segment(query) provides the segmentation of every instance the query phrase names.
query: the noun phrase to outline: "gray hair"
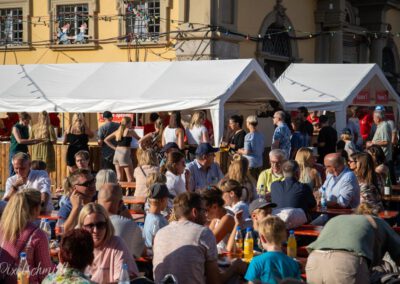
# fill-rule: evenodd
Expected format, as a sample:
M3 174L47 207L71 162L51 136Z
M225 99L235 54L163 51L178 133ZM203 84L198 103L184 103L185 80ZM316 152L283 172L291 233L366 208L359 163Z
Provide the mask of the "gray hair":
M269 156L270 158L272 157L276 157L281 161L285 161L286 159L286 154L283 150L279 149L274 149L269 152Z
M299 167L298 163L294 160L289 160L284 163L283 163L282 167L282 171L285 178L287 177L291 177L295 176L295 174L299 171Z
M286 116L284 112L285 111L276 111L275 114L276 115L280 118L281 121L284 121Z
M96 176L96 190L99 191L102 186L103 185L107 183L118 183L117 176L115 172L113 170L109 169L103 169L99 171Z
M28 161L32 160L31 159L29 154L24 152L19 152L15 154L12 158L12 160L13 162L18 160L22 160L23 162Z
M374 116L375 116L381 120L385 119L384 118L384 114L383 111L374 111Z
M258 124L258 121L257 116L253 115L251 115L247 117L246 122L247 122L252 125L255 126L259 125Z

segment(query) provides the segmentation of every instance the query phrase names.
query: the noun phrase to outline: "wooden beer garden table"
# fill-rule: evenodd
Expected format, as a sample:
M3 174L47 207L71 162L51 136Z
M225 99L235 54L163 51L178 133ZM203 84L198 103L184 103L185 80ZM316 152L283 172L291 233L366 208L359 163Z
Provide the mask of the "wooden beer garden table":
M124 196L123 199L124 204L129 204L127 205L135 204L144 205L146 201L146 197L132 196Z
M48 212L47 214L45 213L38 216L38 219L44 219L53 220L57 220L59 219L58 215L58 211L54 210L49 214Z
M314 212L323 214L327 214L333 216L349 214L353 214L355 210L348 208L329 208L325 211L321 210L321 207L318 207L312 211ZM383 219L391 219L397 217L399 213L398 211L386 210L379 212L378 216ZM384 197L386 196L382 196L383 200L387 200ZM400 194L398 198L400 202Z
M303 225L299 227L294 229L294 234L297 236L305 236L318 237L320 233L323 228L323 226L305 225Z

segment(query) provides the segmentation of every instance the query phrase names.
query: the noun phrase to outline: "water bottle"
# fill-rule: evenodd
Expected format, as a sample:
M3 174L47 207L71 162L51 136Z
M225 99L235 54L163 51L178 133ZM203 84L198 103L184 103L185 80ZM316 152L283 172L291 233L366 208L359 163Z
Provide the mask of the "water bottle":
M327 204L326 191L325 187L322 187L321 198L321 210L322 212L326 212L327 210Z
M55 234L59 242L61 240L62 236L64 233L64 221L65 223L64 219L58 219L56 224L55 227Z
M388 175L385 181L384 188L384 195L386 196L391 195L391 183L390 178Z
M264 184L261 184L259 189L258 190L258 197L262 199L265 199L266 192L265 191Z
M244 260L245 262L249 262L252 260L253 256L254 242L252 234L251 228L247 228L246 230L246 234L244 242Z
M297 254L297 242L295 237L294 232L293 230L290 230L289 233L290 234L288 239L287 246L287 256L294 258L296 258Z
M241 232L241 228L238 226L236 230L235 239L235 253L238 258L242 258L243 248L243 237Z
M44 217L41 221L40 225L40 229L45 233L47 237L49 242L50 242L51 238L51 229L48 219L44 219Z
M20 258L19 265L17 271L17 283L20 284L29 284L29 274L30 276L29 267L26 257L26 253L25 252L21 252L20 254Z
M130 279L128 271L128 266L125 262L122 266L119 279L118 284L130 284Z

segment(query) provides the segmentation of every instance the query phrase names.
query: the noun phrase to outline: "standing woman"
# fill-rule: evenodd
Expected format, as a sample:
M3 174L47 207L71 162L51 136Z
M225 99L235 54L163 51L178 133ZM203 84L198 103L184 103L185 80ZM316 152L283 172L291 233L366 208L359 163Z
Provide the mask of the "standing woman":
M162 146L164 146L168 143L173 142L177 144L180 150L184 150L184 129L181 123L181 115L179 111L173 111L171 115L169 120L169 124L164 130L162 138Z
M67 165L69 173L74 172L77 168L75 164L75 154L82 150L89 151L88 143L89 139L93 137L93 132L86 125L83 113L74 113L72 118L72 122L69 128L65 131L63 144L68 144L67 155Z
M243 124L243 116L235 115L234 115L230 117L229 122L229 127L231 130L233 134L229 140L229 145L230 151L232 154L237 152L240 149L244 148L244 144L246 133L242 128Z
M252 176L257 180L263 165L264 140L264 136L257 130L258 121L256 115L252 115L247 117L246 121L246 125L250 132L245 136L244 148L238 150L238 153L244 155L249 161L249 169Z
M201 143L208 143L209 141L209 137L207 128L204 125L205 117L205 113L202 111L196 111L193 115L190 122L189 126L186 130L186 133L188 141L189 147L189 151L193 156L194 157L197 146Z
M297 152L295 159L299 166L300 172L299 182L309 185L310 189L314 192L318 191L321 186L322 186L322 182L321 177L319 173L314 167L315 159L313 155L313 151L310 149L305 147L301 147Z
M30 137L32 139L42 139L43 142L32 146L32 160L39 160L45 162L47 167L47 171L51 172L55 170L55 153L53 145L57 140L56 134L53 127L51 126L49 116L46 111L42 111L38 117L38 123L34 125L31 130Z
M45 276L53 270L53 265L50 258L49 245L47 235L33 223L39 216L41 205L41 193L35 189L27 189L27 190L19 192L12 196L6 206L0 222L0 261L2 268L0 271L0 278L6 283L17 283L16 273L9 273L17 269L21 252L25 252L30 271L29 283L41 283Z
M133 165L131 155L131 146L132 137L140 141L140 138L136 132L132 128L132 121L130 117L124 117L121 122L120 127L114 132L105 138L104 142L112 149L115 150L113 162L115 166L118 180L122 181L123 172L124 170L128 182L133 182ZM114 146L111 142L114 138L117 143L117 146Z
M159 163L163 159L163 155L161 152L162 146L162 142L163 126L162 121L159 117L154 123L154 127L155 131L148 133L141 138L138 142L140 146L143 150L149 149L153 149L156 153L158 161Z
M30 145L37 144L43 141L40 139L29 139L29 128L28 128L31 118L31 116L27 112L23 112L19 114L19 122L12 127L12 131L10 139L9 160L9 173L11 177L15 174L12 163L12 158L16 153L21 152L28 153L28 146L26 145Z

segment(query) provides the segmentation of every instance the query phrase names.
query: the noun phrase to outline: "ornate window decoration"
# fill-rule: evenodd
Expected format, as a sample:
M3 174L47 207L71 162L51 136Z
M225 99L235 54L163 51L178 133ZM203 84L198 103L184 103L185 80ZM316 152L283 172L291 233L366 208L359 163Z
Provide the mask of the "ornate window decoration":
M127 47L132 43L134 44L138 42L145 45L152 44L164 44L168 39L167 29L170 16L169 17L170 0L116 0L117 4L117 8L119 15L119 36L120 40L119 47Z
M290 38L286 28L283 27L276 24L272 24L267 30L263 40L262 47L262 51L271 55L275 55L279 56L290 57L291 55L291 47Z
M13 49L17 48L29 48L30 44L30 27L28 23L30 15L30 9L31 9L29 0L17 0L11 1L0 1L0 48L9 48Z
M52 48L59 49L70 49L68 48L77 49L90 49L96 47L95 37L97 25L97 11L98 7L97 0L85 0L81 1L73 0L49 0L50 14L52 20L51 29L51 36Z
M160 31L160 0L150 0L146 1L134 0L124 0L125 16L125 27L126 33L132 36L132 40L139 39L144 41L158 39Z

